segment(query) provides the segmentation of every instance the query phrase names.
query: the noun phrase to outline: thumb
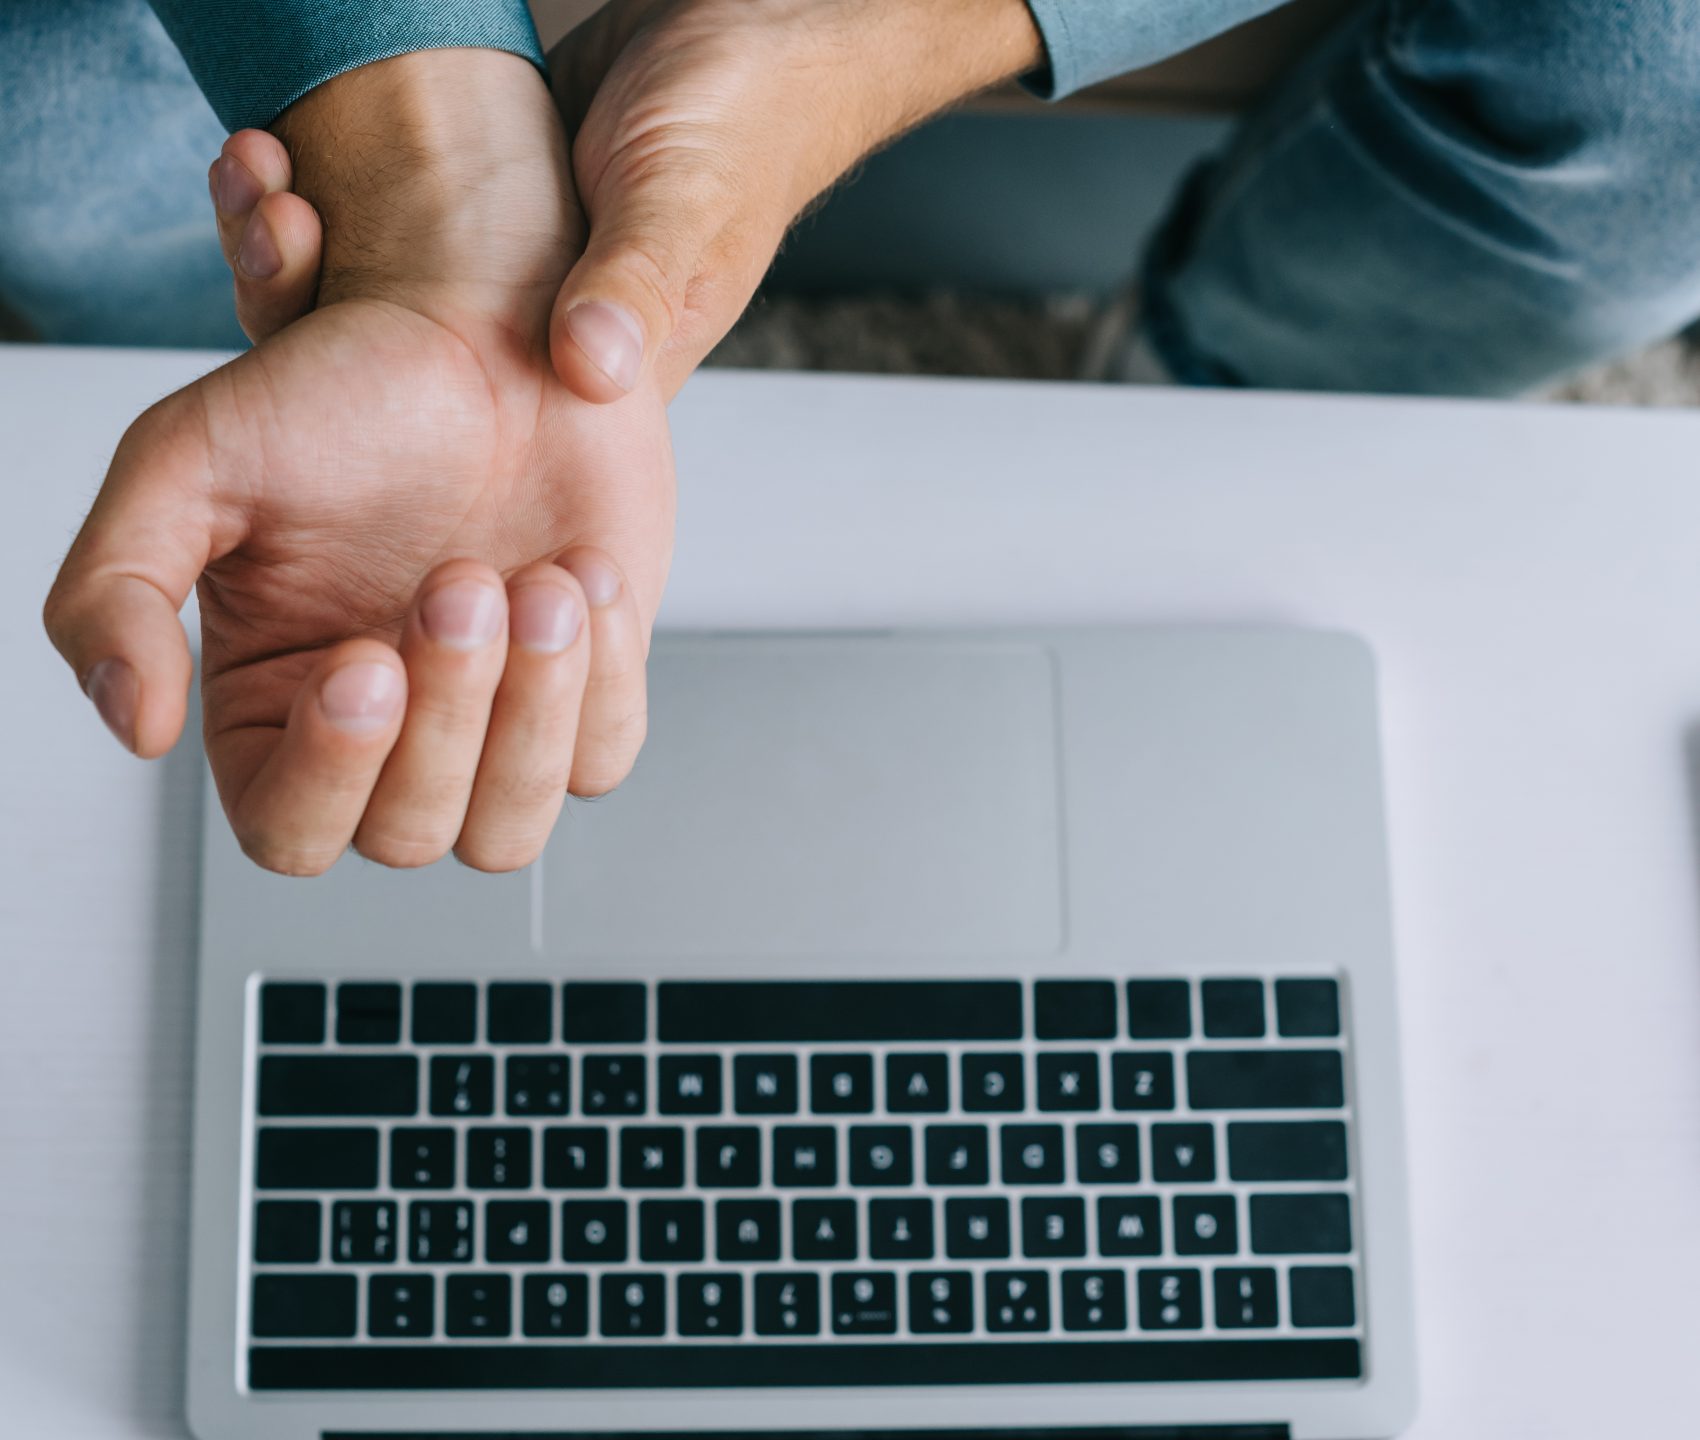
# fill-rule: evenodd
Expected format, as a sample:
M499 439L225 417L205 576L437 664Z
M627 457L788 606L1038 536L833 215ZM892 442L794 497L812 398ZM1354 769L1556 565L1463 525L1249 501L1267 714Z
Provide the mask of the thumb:
M665 217L657 212L653 185L642 183L591 218L587 248L563 282L551 319L551 350L555 370L564 384L583 399L600 403L615 400L635 389L672 337L703 246L694 228L709 217L694 217L674 207Z
M169 751L183 729L193 661L178 613L210 554L213 527L204 442L187 419L183 396L175 396L144 414L125 434L97 500L61 568L43 609L47 632L110 729L127 748L146 759Z

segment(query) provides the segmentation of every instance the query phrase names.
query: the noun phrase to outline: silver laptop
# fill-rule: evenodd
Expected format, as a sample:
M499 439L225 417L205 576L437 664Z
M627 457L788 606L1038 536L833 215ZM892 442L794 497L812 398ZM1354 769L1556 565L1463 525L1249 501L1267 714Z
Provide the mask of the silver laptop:
M914 1432L1363 1437L1395 1435L1414 1412L1413 1332L1394 986L1372 657L1351 637L1292 630L1064 629L1025 632L678 636L656 641L651 739L632 779L608 800L570 806L543 861L501 879L454 867L392 873L350 857L316 882L274 878L241 858L213 801L207 819L198 1026L188 1407L200 1440Z

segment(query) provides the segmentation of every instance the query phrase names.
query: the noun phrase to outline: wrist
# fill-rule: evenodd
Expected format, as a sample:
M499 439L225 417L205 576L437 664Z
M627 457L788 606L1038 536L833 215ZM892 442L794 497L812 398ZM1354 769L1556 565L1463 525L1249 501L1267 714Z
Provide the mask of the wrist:
M446 49L411 53L366 65L327 81L290 106L272 127L291 154L295 191L315 207L325 225L320 303L357 294L401 295L413 289L447 284L509 288L556 282L582 243L582 225L572 193L559 123L543 77L527 60L498 50Z

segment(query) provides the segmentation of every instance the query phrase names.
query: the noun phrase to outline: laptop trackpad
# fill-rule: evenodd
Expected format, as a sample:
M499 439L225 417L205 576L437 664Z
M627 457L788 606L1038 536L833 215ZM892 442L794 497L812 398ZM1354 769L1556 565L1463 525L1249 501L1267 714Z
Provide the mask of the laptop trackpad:
M544 945L550 953L585 956L722 957L1049 954L1060 949L1062 905L1055 698L1051 657L1043 648L1009 644L864 638L731 637L674 646L658 641L651 659L651 736L633 777L606 801L571 803L543 861Z

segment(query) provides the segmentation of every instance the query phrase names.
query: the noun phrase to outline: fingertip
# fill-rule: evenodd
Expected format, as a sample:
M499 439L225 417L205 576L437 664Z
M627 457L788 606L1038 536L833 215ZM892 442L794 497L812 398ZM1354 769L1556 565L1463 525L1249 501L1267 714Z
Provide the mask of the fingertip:
M572 648L585 632L586 601L578 580L565 568L547 564L527 567L508 581L509 632L511 645L538 655L558 655Z
M316 698L319 714L331 729L354 740L367 740L391 730L400 723L407 692L406 676L399 662L366 654L358 654L331 668L318 683Z
M277 137L264 130L249 128L235 132L228 137L221 148L220 156L241 166L254 178L263 193L290 188L293 180L292 166L287 148Z
M641 325L627 308L609 302L580 300L563 295L557 302L551 325L551 360L557 377L572 393L591 403L604 404L619 400L631 392L641 375L644 352L644 337Z
M577 582L589 607L597 610L606 608L617 601L626 588L623 574L615 562L606 553L594 547L575 547L562 555L557 561Z

